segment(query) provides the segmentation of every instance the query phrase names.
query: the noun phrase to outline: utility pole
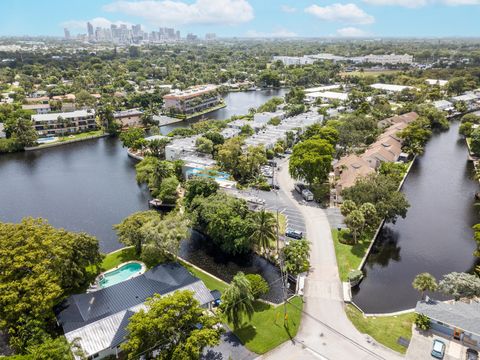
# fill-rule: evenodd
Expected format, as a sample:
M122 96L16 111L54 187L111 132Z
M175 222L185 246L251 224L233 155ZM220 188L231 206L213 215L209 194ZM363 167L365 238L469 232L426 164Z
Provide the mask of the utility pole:
M281 255L279 243L279 216L278 195L279 189L275 189L275 176L276 162L273 167L272 178L272 185L275 192L276 212L276 220L277 224L276 228L277 232L277 256L278 256L281 275L282 289L283 294L284 314L284 325L287 320L288 316L287 311L287 303L286 305L287 297L287 291L288 277L284 271L284 267L283 256Z

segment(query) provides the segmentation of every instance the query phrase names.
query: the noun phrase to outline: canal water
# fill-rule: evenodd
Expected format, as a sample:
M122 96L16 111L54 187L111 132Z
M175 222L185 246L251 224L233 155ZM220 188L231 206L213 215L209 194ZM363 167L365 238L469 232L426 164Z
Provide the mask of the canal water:
M418 157L402 189L411 205L405 219L400 219L394 224L387 224L382 230L364 268L366 276L359 286L353 293L353 301L366 313L388 313L413 308L421 296L412 286L412 281L418 273L429 272L438 279L450 272L470 272L477 261L472 254L475 248L471 226L480 222L479 209L474 207L474 193L479 190L478 183L473 178L473 165L467 162L467 151L465 143L458 135L459 122L453 122L447 132L435 134L426 146L424 155ZM445 299L439 294L431 294L436 298Z
M232 92L227 94L224 99L227 106L202 116L194 118L184 121L161 127L162 134L167 134L175 128L182 128L200 120L201 118L205 118L221 120L227 119L234 115L242 115L247 114L250 108L257 108L268 100L273 97L282 97L288 90L286 89L278 89L274 90L266 90L242 92Z
M148 209L149 192L146 188L137 184L135 178L135 161L128 157L119 140L112 138L102 138L35 151L0 155L0 222L18 222L24 217L41 217L46 219L54 226L73 231L83 231L98 237L102 252L110 252L123 246L118 241L112 226L134 212ZM248 259L228 259L201 249L196 242L188 242L183 245L183 257L199 266L207 269L222 279L229 280L233 275L232 271L243 271L247 273L260 273L270 282L277 278L277 269L261 258L254 256ZM226 98L227 107L211 113L208 117L220 119L227 118L235 114L246 114L250 107L257 107L273 96L282 96L285 90L229 93ZM275 300L278 294L274 290L268 299ZM189 126L190 122L182 122L173 126ZM233 261L227 267L227 261Z

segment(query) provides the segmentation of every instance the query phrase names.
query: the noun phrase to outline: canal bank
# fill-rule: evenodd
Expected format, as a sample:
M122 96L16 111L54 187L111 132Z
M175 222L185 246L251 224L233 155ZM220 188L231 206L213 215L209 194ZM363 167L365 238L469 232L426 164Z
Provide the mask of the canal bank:
M418 157L403 187L403 191L411 205L405 219L398 219L396 224L388 224L383 227L365 263L364 270L366 276L358 288L353 289L353 300L365 313L389 313L413 308L420 297L410 284L418 273L429 272L438 279L448 273L469 271L474 265L476 260L472 254L475 247L471 226L480 220L473 206L475 201L474 196L479 184L473 179L473 165L467 161L467 152L465 142L458 135L459 122L454 121L448 131L434 134L426 146L424 155ZM432 294L435 298L444 299L441 294Z

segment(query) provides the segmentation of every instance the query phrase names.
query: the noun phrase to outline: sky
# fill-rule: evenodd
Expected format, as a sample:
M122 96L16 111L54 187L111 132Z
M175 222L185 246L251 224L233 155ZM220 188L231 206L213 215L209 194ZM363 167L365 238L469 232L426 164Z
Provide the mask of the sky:
M180 30L183 36L190 32L200 35L213 32L222 37L439 37L480 37L480 0L275 0L43 0L0 0L0 36L42 35L63 36L63 28L67 27L72 34L86 33L86 22L90 21L94 26L107 27L112 23L141 24L146 31L156 30L160 27L173 27Z

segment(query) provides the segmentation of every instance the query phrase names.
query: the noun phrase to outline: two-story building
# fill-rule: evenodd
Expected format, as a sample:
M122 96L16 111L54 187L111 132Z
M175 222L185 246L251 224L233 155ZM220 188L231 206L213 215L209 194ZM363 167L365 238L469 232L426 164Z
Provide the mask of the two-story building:
M114 112L113 116L115 120L119 122L123 128L142 126L142 117L143 113L141 110L137 109L127 109L129 110L125 110Z

